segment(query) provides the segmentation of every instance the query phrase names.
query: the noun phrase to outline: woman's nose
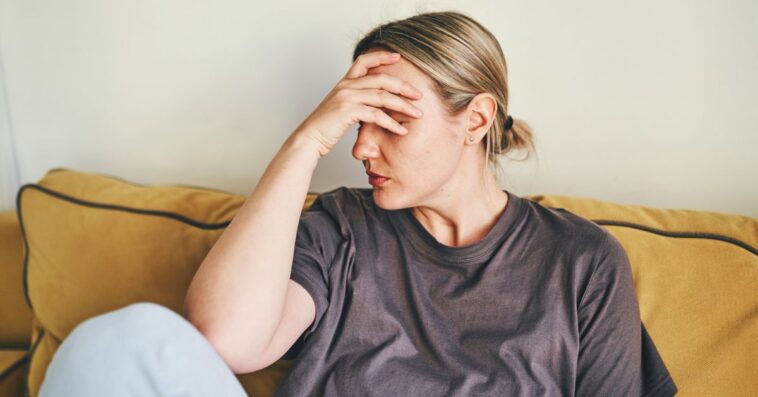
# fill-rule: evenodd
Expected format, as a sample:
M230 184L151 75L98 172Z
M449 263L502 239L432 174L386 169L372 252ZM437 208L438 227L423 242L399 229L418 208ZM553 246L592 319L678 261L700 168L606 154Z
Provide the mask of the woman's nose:
M383 133L381 126L371 123L363 123L363 126L359 127L357 137L352 152L353 157L359 160L363 160L371 158L377 158L380 154L380 150L378 140L379 135Z

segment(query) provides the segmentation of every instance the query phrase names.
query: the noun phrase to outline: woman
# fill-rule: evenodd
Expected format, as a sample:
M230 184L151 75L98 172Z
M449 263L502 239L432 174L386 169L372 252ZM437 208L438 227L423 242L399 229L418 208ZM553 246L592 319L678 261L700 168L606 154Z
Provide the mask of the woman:
M506 63L497 39L476 21L458 12L433 12L385 24L368 33L355 48L352 67L311 114L292 133L269 164L258 185L206 257L193 280L186 298L186 316L236 374L262 369L281 358L297 360L276 394L282 396L331 395L422 396L519 395L670 396L678 391L641 321L628 258L619 242L604 229L565 210L548 208L496 187L497 157L513 150L534 150L529 125L509 115ZM315 166L356 122L360 125L352 153L365 167L372 189L340 188L321 194L307 211L300 213Z
M283 356L297 359L277 395L590 395L627 396L675 394L676 388L641 323L629 261L620 243L606 230L567 211L550 209L498 188L488 164L496 165L497 156L508 151L532 147L529 125L509 115L506 64L496 37L474 20L456 11L421 14L377 27L356 44L353 65L310 116L301 123L274 158L252 196L202 264L188 296L190 318L209 335L238 373L264 368ZM373 189L340 188L320 195L309 210L299 215L315 166L357 121L361 125L351 154L364 165Z

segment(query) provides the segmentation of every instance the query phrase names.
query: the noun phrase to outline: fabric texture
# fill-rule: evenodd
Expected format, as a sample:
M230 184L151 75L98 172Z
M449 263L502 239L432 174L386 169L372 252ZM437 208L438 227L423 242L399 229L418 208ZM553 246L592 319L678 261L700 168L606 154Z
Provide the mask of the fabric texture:
M324 395L434 395L457 396L490 395L573 395L670 396L678 390L641 319L628 256L618 240L605 229L564 209L551 209L507 191L509 202L495 225L483 239L469 246L453 247L439 243L407 209L388 211L374 205L371 189L341 188L320 195L300 219L291 277L310 293L316 304L316 319L284 356L296 361L275 396Z

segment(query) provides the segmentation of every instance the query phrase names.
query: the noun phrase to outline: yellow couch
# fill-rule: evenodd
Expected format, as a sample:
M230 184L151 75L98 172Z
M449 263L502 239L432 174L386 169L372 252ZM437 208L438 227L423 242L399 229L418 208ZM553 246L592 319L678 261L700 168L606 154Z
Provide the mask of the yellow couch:
M181 313L184 294L197 267L247 197L222 191L187 185L141 185L112 176L59 168L50 170L38 183L23 185L17 194L17 209L0 215L0 396L36 396L52 356L63 339L79 323L92 316L138 301L154 301ZM629 254L643 321L683 396L758 396L758 218L703 211L664 209L618 204L590 198L551 195L534 195L525 197L546 206L564 208L604 226L618 238ZM292 364L282 359L264 370L239 376L242 385L255 397L271 396ZM311 193L304 204L305 209L317 195Z

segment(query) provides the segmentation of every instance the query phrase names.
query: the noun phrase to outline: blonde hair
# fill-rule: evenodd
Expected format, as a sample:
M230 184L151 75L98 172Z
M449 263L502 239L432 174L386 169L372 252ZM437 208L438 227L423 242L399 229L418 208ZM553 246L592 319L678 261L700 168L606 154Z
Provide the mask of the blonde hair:
M485 92L493 95L497 103L497 114L484 140L485 150L485 163L492 166L495 175L500 176L502 171L498 157L516 151L527 149L526 154L520 161L528 159L531 152L536 155L531 127L524 120L513 117L513 125L505 132L505 125L508 115L508 90L506 61L499 43L493 34L469 16L455 11L421 13L408 18L389 22L376 27L358 41L354 49L353 60L374 47L400 53L407 60L426 73L435 83L435 90L450 114L455 116L465 109L475 95Z

